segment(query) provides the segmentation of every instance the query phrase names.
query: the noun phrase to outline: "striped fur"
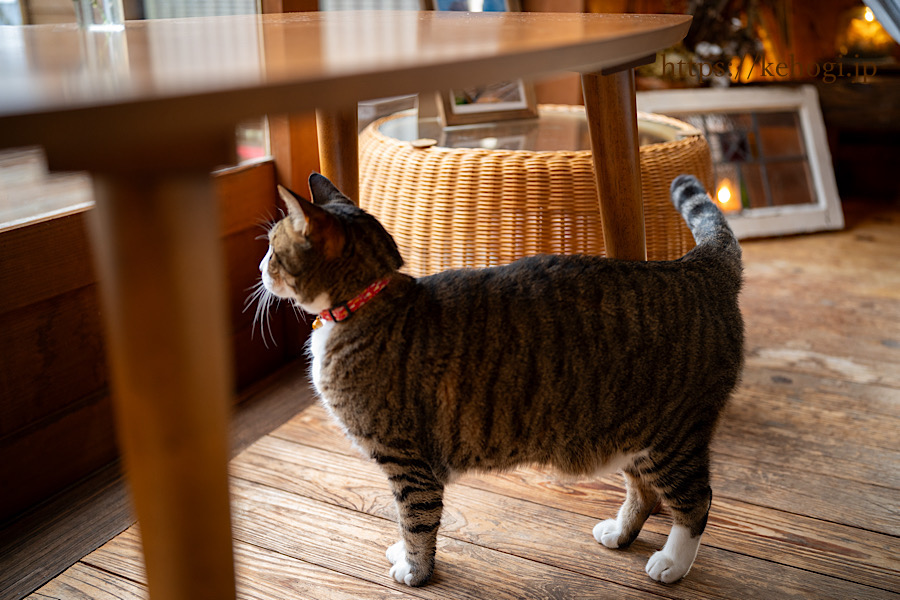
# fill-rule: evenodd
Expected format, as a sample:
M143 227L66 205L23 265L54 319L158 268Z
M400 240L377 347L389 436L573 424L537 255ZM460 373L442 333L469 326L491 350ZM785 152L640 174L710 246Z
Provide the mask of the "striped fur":
M392 577L409 585L421 585L431 576L444 487L454 475L471 469L503 469L526 463L549 464L567 474L592 474L614 463L624 471L628 497L616 518L599 523L593 532L598 541L612 548L631 544L659 498L671 508L675 523L669 543L648 562L648 573L657 581L674 581L685 575L693 562L710 506L709 445L720 413L738 379L742 364L743 326L737 302L741 283L740 248L723 217L695 178L681 175L672 184L672 198L699 244L683 258L668 262L627 262L588 256L536 256L491 269L449 271L416 280L399 272L401 260L393 241L373 217L351 204L322 175L312 175L311 188L315 205L282 190L289 214L270 233L270 251L261 268L267 289L311 311L350 299L376 279L391 275L389 286L347 321L316 330L311 338L313 379L322 400L356 444L372 457L385 473L396 501L402 542L388 550Z

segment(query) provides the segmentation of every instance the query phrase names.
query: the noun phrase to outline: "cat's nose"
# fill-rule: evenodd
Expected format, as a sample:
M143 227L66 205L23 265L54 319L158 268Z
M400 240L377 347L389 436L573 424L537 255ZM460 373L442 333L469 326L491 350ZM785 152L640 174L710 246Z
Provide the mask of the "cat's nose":
M259 267L260 272L266 272L267 268L270 258L270 252L272 251L267 251L266 255L264 257L261 261Z

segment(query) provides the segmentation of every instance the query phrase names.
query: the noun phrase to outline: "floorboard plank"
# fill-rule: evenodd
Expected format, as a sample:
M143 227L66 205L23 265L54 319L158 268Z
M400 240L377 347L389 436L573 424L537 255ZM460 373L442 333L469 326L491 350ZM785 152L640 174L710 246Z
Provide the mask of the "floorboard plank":
M855 580L877 587L890 587L898 574L886 546L893 539L872 535L839 544L831 541L841 535L854 535L850 528L835 529L807 519L802 531L795 519L783 518L781 513L715 501L705 546L701 553L705 566L698 564L673 597L734 597L735 589L742 588L741 598L773 598L772 580L778 582L780 593L789 593L793 581L803 590L817 576L807 571ZM621 486L605 485L583 495L592 495L591 510L584 514L542 504L547 493L531 493L522 499L506 496L471 485L472 476L448 487L442 531L447 535L534 560L607 578L637 588L653 591L653 585L642 569L652 550L660 548L672 522L664 517L652 517L639 539L643 542L624 553L606 550L595 542L589 532L598 520L614 516L624 496ZM231 462L232 475L320 501L394 520L393 500L383 475L372 462L267 436ZM759 561L772 562L774 555L785 564L804 569L799 574L778 564L760 568ZM772 540L784 540L784 553L772 549ZM834 583L823 577L814 584L823 589ZM850 591L839 583L835 598ZM543 487L531 480L523 483L532 490ZM485 475L475 481L495 478Z
M134 523L134 519L119 466L117 461L85 479L42 505L38 506L0 530L0 598L17 600L26 596ZM299 362L284 369L244 391L241 404L236 408L231 427L231 456L235 455L257 439L296 415L313 402L313 394L308 385L305 362Z
M365 591L358 598L368 598L368 590L389 598L385 591L399 593L399 597L516 600L526 597L559 598L611 597L628 599L660 597L568 571L533 562L442 536L439 541L439 565L432 583L424 588L410 588L396 583L388 576L389 564L384 556L385 549L396 540L396 525L391 521L283 492L239 479L233 482L235 516L234 531L238 541L238 573L260 572L266 569L242 548L253 547L269 556L276 554L293 559L293 577L316 583L312 588L324 590L327 599L334 589L345 591L345 585ZM128 578L143 579L138 532L133 528L85 558L85 562ZM317 572L328 572L328 577L315 579Z
M897 491L889 488L811 473L784 463L762 463L753 456L731 456L720 454L713 457L712 485L720 496L786 512L894 536L900 536L900 506L897 502Z
M900 226L900 209L893 203L879 206L869 205L870 213L840 232L744 242L745 285L740 299L747 326L748 368L785 369L807 375L832 377L856 383L900 388L900 271L895 267L900 261L897 231Z
M900 490L900 471L892 466L900 464L900 450L897 443L900 420L884 416L870 416L854 410L831 410L819 405L815 396L796 401L783 397L778 399L742 387L725 410L713 447L715 452L735 456L754 456L758 461L776 464L784 463L784 456L790 456L789 467L865 484L870 483Z
M237 600L283 600L287 598L302 598L306 600L356 600L363 598L370 600L404 600L416 598L405 591L371 583L327 569L263 548L238 541L235 545ZM133 526L84 559L85 563L140 583L146 583L141 551L139 528Z
M751 389L796 403L805 402L812 397L825 410L838 410L851 409L874 417L885 416L900 420L900 390L883 386L861 384L823 376L792 372L782 366L774 368L753 365L743 371L741 389Z
M83 556L123 530L133 519L125 487L121 483L120 466L116 463L103 469L90 478L75 485L69 493L53 499L44 506L24 516L0 531L0 597L18 599L28 595L43 583L63 572Z
M388 575L389 565L384 556L385 549L395 542L398 534L393 521L314 501L265 486L238 479L233 483L235 512L247 518L235 520L235 534L238 539L374 583L387 583L402 590L402 584L390 583ZM439 535L437 568L431 585L407 592L421 598L434 598L519 600L523 597L570 598L600 597L633 598L659 597L608 582L452 539Z
M900 389L900 378L896 363L862 358L842 348L840 340L829 340L829 347L823 348L821 344L814 343L815 332L782 334L770 330L761 336L765 341L758 345L748 336L748 343L745 350L747 364L754 368L778 368L808 375L822 375L860 384L881 386Z
M891 451L897 450L896 432L900 426L900 415L874 414L860 409L854 399L839 397L816 391L806 391L779 379L781 389L777 392L745 383L739 386L732 400L727 406L723 416L726 420L745 422L759 429L771 427L788 430L808 441L824 438L839 437L853 444ZM900 389L886 396L893 402L900 403Z
M146 587L133 581L79 562L72 566L39 590L28 596L28 600L147 600L148 596Z
M841 291L810 295L808 290L789 284L777 286L772 282L755 281L752 277L747 280L741 299L741 306L746 317L748 339L753 343L777 336L786 339L797 339L799 333L810 347L817 344L837 354L896 364L897 354L891 346L880 343L885 339L896 339L898 335L898 319L900 315L900 298L879 298L852 296ZM836 336L834 331L853 331L852 339Z
M780 460L775 463L760 462L755 455L741 456L718 454L713 459L713 486L717 498L725 498L854 527L895 536L900 535L899 507L896 501L896 491L885 487L812 473L793 467L789 461ZM347 455L359 455L346 440L321 406L314 405L272 433L276 437L322 448L335 449ZM510 489L507 493L518 494L527 493L530 482L513 473L497 475L497 481L512 479L515 490Z

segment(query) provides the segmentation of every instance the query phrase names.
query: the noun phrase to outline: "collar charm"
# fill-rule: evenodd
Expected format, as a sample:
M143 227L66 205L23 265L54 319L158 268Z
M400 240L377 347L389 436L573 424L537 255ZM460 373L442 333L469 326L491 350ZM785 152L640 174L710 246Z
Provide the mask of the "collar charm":
M381 291L386 287L390 280L390 276L377 281L370 285L360 294L354 298L346 302L340 303L320 313L312 324L312 329L315 330L323 326L325 321L329 321L340 322L349 319L354 313L371 300Z

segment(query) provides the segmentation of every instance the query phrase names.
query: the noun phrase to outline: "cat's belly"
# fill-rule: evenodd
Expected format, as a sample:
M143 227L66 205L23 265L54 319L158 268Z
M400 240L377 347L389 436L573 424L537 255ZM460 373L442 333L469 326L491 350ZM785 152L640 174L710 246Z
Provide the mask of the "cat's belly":
M484 453L468 455L462 461L450 465L455 477L473 469L488 471L504 471L523 466L549 467L559 481L568 483L602 477L631 467L648 455L647 449L636 452L629 452L612 450L610 455L603 457L592 452L572 452L568 450L548 453L539 450L527 452L528 440L522 440L523 445L513 458L506 451L496 454Z

